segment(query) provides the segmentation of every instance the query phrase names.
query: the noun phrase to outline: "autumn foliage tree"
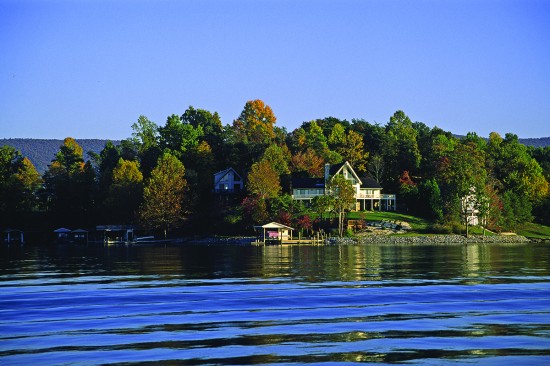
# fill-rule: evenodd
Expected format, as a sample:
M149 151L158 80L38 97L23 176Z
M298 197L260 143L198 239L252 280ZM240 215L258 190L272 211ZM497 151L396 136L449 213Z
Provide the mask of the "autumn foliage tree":
M253 164L248 177L247 187L249 192L263 199L272 198L277 196L281 190L279 175L277 173L268 161L264 160Z
M186 186L185 173L185 169L182 163L174 156L168 153L164 153L159 159L157 165L153 170L144 188L143 203L140 210L140 218L143 224L149 227L162 230L166 238L168 230L181 226L184 218L184 209L183 204Z
M254 100L246 102L243 110L237 119L233 123L233 127L237 136L240 141L251 143L268 144L275 137L274 126L276 118L271 108L261 100Z
M109 215L116 223L129 223L133 222L141 203L143 192L143 176L139 168L139 163L136 161L130 161L120 158L117 165L114 169L112 175L112 183L109 190L109 194L106 202L106 206Z

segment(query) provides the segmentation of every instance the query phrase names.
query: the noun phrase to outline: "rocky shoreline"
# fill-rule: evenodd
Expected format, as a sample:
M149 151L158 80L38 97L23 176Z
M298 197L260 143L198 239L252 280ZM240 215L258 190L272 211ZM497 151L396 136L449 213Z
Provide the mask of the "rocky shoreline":
M413 236L409 235L405 236L397 235L360 235L354 237L344 238L332 237L327 239L327 245L357 245L382 244L393 245L397 244L414 245L456 245L486 243L489 244L516 244L539 243L549 243L549 241L544 239L530 239L523 236L515 235L502 235L492 236L472 235L467 238L465 236L452 234L442 235L423 235ZM179 244L222 245L248 245L256 239L253 237L241 236L239 237L197 237L175 240L174 243Z
M364 235L351 238L332 238L328 239L330 244L341 245L370 244L398 244L421 245L437 245L460 244L492 243L497 244L505 244L530 243L531 240L523 236L513 235L515 236L484 236L478 235L467 237L460 235L441 235L419 236L407 236L389 235L385 236L375 235Z

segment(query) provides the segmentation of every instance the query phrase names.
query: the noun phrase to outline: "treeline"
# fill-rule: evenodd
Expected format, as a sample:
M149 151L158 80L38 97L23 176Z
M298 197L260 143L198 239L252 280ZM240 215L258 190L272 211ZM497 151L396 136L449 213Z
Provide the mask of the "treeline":
M182 114L169 116L164 125L158 125L141 115L132 126L133 135L117 144L108 141L100 152L84 156L82 147L72 138L65 139L44 174L40 176L30 162L12 147L3 146L0 151L1 196L0 207L3 224L26 226L38 217L49 225L80 227L91 227L99 223L134 223L165 232L184 230L188 232L235 233L252 224L273 220L296 225L309 231L312 225L311 217L319 217L335 208L320 199L310 208L292 200L289 194L290 176L322 177L325 163L334 164L348 160L358 173L372 177L383 187L385 193L397 193L398 208L433 220L442 227L466 224L468 207L474 205L487 227L497 230L512 230L534 218L548 223L548 185L550 162L550 148L529 148L520 143L516 135L508 134L503 137L493 132L487 140L472 133L461 139L437 127L431 128L421 122L412 122L404 112L398 110L385 125L373 124L361 119L341 120L332 117L305 122L291 133L276 125L276 118L271 108L260 100L248 101L238 118L224 126L217 113L190 107ZM213 173L231 167L247 179L246 188L236 199L223 199L213 194Z

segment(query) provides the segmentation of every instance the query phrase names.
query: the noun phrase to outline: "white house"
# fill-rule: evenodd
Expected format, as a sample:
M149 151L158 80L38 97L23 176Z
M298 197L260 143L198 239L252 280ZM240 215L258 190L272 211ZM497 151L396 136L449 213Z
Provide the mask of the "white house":
M475 188L471 186L469 194L461 198L461 211L462 219L464 224L474 226L481 225L485 225L485 220L481 220L479 216L478 202L475 193Z
M343 163L333 165L325 164L324 178L292 178L292 195L293 199L307 202L311 202L314 197L324 195L327 182L333 177L337 175L342 175L351 182L355 192L356 204L356 210L396 210L396 196L393 194L381 194L382 189L378 183L372 178L364 177L360 178L349 163L347 161Z
M237 192L242 191L244 186L244 182L241 176L232 168L229 168L222 171L218 172L214 174L214 193L233 193Z

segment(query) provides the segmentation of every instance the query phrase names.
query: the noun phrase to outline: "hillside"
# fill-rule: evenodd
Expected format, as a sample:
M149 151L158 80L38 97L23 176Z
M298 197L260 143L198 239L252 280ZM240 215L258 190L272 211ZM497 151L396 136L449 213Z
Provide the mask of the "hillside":
M521 138L520 137L519 142L527 146L539 147L543 147L550 146L550 137L544 137L542 138Z
M46 170L48 166L54 158L60 147L63 143L63 140L55 139L38 139L16 138L14 139L0 139L0 146L7 145L11 146L20 151L23 156L29 158L36 168L39 173L43 174ZM87 159L86 153L90 151L98 153L102 150L108 140L94 139L75 139L83 149L85 155L84 158ZM120 141L113 141L117 145Z
M526 146L539 147L543 147L550 146L550 137L544 137L540 138L520 138L518 139L520 143L526 145ZM465 135L460 135L454 134L453 136L457 138L462 139L466 137ZM488 138L483 138L487 141L488 141Z

